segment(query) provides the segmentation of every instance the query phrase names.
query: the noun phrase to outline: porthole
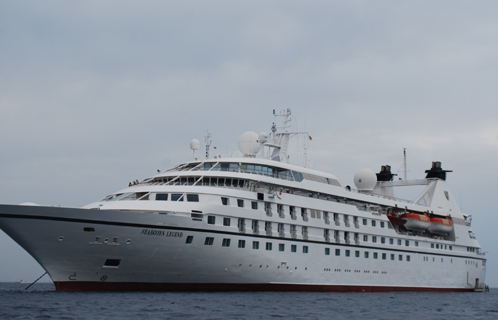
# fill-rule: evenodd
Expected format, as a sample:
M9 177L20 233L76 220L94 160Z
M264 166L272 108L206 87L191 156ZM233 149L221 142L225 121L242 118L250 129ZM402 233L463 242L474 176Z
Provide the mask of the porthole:
M63 235L62 237L61 235L58 239L58 241L63 241L64 239Z
M449 193L446 191L444 191L445 196L448 201L449 201Z
M107 237L105 240L104 238L104 243L108 243L109 241L109 239Z
M130 244L131 243L131 239L127 239L129 240L126 240L126 244Z

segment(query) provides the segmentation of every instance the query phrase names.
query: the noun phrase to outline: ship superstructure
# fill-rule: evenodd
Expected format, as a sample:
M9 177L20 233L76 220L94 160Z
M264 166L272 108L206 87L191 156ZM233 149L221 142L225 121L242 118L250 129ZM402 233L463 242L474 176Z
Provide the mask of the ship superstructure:
M436 160L427 172L426 179L394 181L389 165L376 174L367 169L360 169L355 176L356 189L341 185L335 176L287 163L289 139L294 133L286 131L291 111L286 111L280 131L275 124L270 135L246 132L239 138L238 145L244 156L239 158L218 158L194 159L200 143L193 141L194 160L179 165L81 208L0 205L0 227L34 257L50 275L58 290L201 290L344 291L471 291L484 289L486 259L471 229L471 216L462 213L446 182L446 172ZM416 199L410 201L394 198L394 188L417 185L425 188Z

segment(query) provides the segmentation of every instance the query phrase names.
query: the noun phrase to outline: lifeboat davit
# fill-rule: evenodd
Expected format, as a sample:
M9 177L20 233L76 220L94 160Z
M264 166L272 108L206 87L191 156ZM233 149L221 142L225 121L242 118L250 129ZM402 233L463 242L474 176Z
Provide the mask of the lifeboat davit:
M450 233L453 229L453 224L450 218L440 218L434 217L430 219L431 223L429 230L431 233L438 234L446 234Z
M431 226L431 221L427 214L407 213L400 215L400 218L406 221L404 225L405 228L409 230L424 231L428 230Z

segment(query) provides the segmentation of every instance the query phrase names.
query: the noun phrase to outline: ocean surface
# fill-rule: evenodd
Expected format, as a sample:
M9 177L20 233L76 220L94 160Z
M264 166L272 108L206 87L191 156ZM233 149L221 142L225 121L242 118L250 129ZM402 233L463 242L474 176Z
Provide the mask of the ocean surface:
M0 283L0 319L394 319L398 320L415 319L498 319L498 289L491 288L489 293L323 293L235 292L227 293L189 292L175 293L161 292L56 292L52 283L37 283L27 290L28 283Z

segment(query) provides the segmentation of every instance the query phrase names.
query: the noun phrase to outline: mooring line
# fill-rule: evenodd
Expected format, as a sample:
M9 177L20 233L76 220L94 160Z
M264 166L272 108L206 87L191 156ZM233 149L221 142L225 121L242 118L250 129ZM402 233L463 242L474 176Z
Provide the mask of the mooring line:
M27 287L24 289L26 290L28 289L38 281L49 272L46 272L43 274L32 283Z

